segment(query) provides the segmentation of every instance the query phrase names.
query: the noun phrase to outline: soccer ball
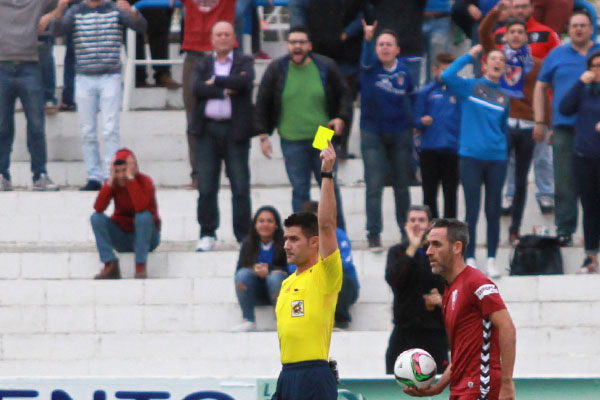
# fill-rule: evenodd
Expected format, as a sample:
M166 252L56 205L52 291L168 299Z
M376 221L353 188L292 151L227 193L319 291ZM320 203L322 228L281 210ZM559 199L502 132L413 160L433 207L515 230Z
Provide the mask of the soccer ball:
M405 351L398 356L394 366L394 374L397 381L402 387L408 387L412 386L420 389L430 386L435 378L437 367L434 359L427 351L418 348L414 348Z

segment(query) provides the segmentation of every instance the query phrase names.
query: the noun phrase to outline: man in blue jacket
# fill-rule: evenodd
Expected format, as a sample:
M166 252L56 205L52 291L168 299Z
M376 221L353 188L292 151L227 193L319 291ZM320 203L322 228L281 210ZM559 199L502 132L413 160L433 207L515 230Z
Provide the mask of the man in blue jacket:
M438 218L437 196L439 183L441 183L444 195L444 218L456 218L457 210L456 200L459 179L458 162L458 143L460 124L460 106L455 95L449 91L447 87L441 79L441 73L454 61L455 57L447 53L439 53L435 60L433 70L435 80L419 92L415 108L415 126L421 133L421 150L419 155L421 165L422 183L424 204L428 206L431 211L433 218Z

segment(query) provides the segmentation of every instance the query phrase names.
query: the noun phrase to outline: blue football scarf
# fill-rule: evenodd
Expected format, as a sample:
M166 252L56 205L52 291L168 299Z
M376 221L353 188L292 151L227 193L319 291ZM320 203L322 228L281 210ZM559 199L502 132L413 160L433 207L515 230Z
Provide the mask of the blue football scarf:
M533 61L529 46L526 45L519 49L513 49L506 45L503 50L506 58L506 73L501 77L500 84L501 88L511 97L522 99L525 97L523 91L525 76L530 73L533 68Z

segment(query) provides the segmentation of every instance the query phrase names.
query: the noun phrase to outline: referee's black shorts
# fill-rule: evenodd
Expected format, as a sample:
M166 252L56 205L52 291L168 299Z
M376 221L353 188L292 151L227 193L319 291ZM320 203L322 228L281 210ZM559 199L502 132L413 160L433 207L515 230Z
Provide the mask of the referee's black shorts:
M276 391L271 400L337 400L337 385L334 375L329 366L328 362L323 360L317 360L286 364L284 364L277 382Z

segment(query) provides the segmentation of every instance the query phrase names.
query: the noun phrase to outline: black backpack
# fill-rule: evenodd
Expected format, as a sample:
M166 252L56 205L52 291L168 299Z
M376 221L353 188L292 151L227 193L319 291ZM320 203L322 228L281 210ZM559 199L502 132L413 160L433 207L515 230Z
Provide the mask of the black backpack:
M563 266L561 253L558 239L554 237L531 235L524 235L520 240L514 251L510 267L510 275L535 275L558 274L563 274Z

